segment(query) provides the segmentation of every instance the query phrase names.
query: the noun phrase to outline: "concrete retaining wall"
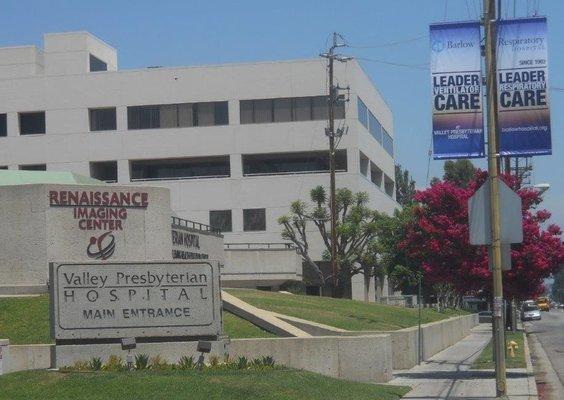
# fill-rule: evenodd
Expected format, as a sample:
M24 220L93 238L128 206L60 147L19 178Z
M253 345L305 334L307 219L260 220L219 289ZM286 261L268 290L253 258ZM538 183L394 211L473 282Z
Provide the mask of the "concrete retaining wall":
M363 382L388 382L392 377L392 351L390 335L365 335L367 336L344 337L279 338L275 339L242 339L232 340L229 346L229 353L231 357L245 356L249 358L271 355L277 362L293 368L307 370L328 376Z
M393 369L408 369L417 364L418 331L417 326L396 331L385 332L348 332L338 331L332 336L255 339L235 339L226 345L222 342L214 342L211 353L221 357L227 352L231 358L244 356L250 359L270 355L278 363L294 368L307 370L328 376L366 382L386 382L391 379ZM71 365L78 360L89 360L93 357L99 357L105 360L112 354L121 356L125 359L126 354L119 344L94 344L90 345L57 346L51 345L10 345L4 357L4 373L33 369L43 369L55 366ZM423 357L426 359L454 344L469 334L471 329L479 323L477 313L422 325ZM182 355L197 355L195 342L172 342L170 343L139 343L132 354L145 353L151 356L159 355L169 362L177 362ZM302 323L301 328L306 328Z
M9 345L4 356L4 373L16 372L18 371L40 369L46 369L51 367L52 352L55 346L48 344L39 344L35 345Z

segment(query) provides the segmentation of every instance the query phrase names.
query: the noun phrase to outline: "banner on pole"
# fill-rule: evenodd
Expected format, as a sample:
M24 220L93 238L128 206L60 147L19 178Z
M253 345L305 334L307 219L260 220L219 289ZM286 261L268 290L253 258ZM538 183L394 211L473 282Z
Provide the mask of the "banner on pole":
M467 158L484 157L484 127L482 109L481 54L480 45L480 25L478 21L465 22L433 24L430 27L432 97L433 101L433 147L434 159Z
M501 20L497 26L497 57L499 122L500 154L506 156L527 156L551 154L551 137L548 86L547 37L546 17L534 17L521 19Z

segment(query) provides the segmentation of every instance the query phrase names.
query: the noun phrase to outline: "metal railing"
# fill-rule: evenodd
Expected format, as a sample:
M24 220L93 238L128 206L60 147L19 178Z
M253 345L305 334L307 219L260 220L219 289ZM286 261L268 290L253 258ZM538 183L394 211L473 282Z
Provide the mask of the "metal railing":
M225 243L224 246L225 249L295 249L295 246L291 243L282 242L278 242L256 243L258 242L250 243L245 242L243 243Z
M172 226L185 227L197 230L208 232L219 235L221 235L221 230L206 224L201 223L185 219L173 216L172 217Z

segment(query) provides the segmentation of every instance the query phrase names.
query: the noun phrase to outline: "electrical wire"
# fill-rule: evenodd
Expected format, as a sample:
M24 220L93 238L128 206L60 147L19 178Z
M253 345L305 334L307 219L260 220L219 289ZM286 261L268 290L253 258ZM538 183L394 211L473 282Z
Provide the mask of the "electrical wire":
M346 44L346 46L350 48L363 49L378 48L394 46L403 44L417 41L427 37L426 35L421 35L419 36L402 40L394 41L386 43L376 45L372 45L360 46Z
M429 70L428 63L416 64L409 64L394 62L383 60L379 60L370 58L358 57L354 57L355 59L364 61L377 63L394 66L410 68L421 70Z

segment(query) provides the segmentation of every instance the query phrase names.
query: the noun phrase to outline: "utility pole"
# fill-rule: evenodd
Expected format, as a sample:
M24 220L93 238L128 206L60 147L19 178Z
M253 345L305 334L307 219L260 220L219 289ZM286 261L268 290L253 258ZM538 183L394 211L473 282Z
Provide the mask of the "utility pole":
M498 126L497 76L496 53L496 7L495 0L484 0L484 14L485 50L487 94L488 167L490 186L492 240L493 290L493 344L494 348L497 397L505 397L507 392L506 387L505 342L505 329L503 321L503 295L501 261L501 227L499 193Z
M334 61L346 62L352 58L344 57L335 53L335 49L346 46L343 44L339 44L337 39L341 36L334 31L332 45L327 52L320 55L328 60L328 75L329 87L328 110L328 127L326 130L326 134L329 138L330 183L330 206L331 254L332 288L332 297L336 297L338 268L337 253L336 211L336 206L335 157L335 138L343 135L343 129L335 131L335 112L334 107L339 99L338 92L341 88L334 85Z

